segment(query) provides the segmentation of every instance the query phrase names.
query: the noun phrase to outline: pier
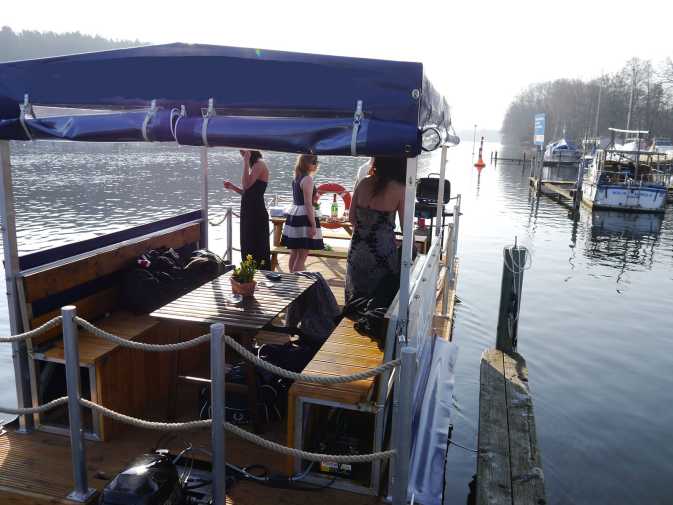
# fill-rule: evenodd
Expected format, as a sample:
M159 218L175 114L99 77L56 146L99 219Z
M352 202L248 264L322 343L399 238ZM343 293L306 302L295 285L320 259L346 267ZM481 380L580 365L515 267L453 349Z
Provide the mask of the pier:
M549 197L564 205L575 209L577 201L581 201L581 195L578 194L577 182L568 180L553 180L541 179L532 175L529 179L529 185L538 195L541 194Z
M546 503L544 479L536 433L532 399L528 384L528 372L525 359L516 352L519 310L528 253L527 249L515 245L504 249L502 284L496 343L496 349L486 349L481 356L476 493L476 505L540 505Z

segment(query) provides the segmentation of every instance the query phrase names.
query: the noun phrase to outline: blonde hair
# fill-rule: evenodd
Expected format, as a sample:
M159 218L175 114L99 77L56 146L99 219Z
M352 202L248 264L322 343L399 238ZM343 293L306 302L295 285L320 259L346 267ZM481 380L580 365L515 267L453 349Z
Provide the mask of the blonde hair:
M318 162L318 158L316 155L306 154L298 155L294 170L295 179L296 178L309 175L317 170L317 166L314 164ZM312 169L313 166L316 166L316 169Z

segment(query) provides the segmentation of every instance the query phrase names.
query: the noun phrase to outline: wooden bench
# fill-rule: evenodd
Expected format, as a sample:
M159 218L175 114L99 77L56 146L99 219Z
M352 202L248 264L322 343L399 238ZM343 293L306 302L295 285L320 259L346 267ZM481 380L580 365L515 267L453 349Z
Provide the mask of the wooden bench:
M481 359L480 384L476 501L478 505L538 505L546 503L544 481L536 435L532 401L528 385L528 374L525 360L517 353L509 354L493 349L484 352Z
M200 239L200 224L191 222L135 238L21 272L18 281L23 323L26 328L34 328L60 314L60 308L65 305L76 305L78 315L104 330L126 339L154 343L167 343L175 340L176 336L165 329L158 331L159 321L144 314L135 314L122 309L121 290L123 271L134 264L135 259L146 250L167 247L189 251L195 250ZM146 410L149 397L158 400L168 395L171 381L167 374L174 373L173 358L165 355L171 353L146 353L121 347L79 329L79 356L84 378L82 386L84 396L107 407L132 415L140 415ZM58 326L31 340L28 345L33 359L31 365L31 378L34 403L43 403L53 398L46 397L48 384L43 377L51 377L56 367L64 363L62 328ZM94 415L86 429L91 438L108 439L120 427L117 423L98 415ZM61 430L37 414L36 425L49 431Z
M392 389L392 374L387 372L365 380L339 384L315 384L298 381L291 386L288 395L288 445L297 448L304 448L305 407L319 405L367 413L373 416L374 432L370 447L362 447L363 452L374 452L383 450ZM385 316L384 330L385 338L381 342L359 332L355 329L353 321L345 318L338 325L303 371L308 374L329 376L349 374L373 368L394 359L396 352L396 330L399 301L397 294ZM368 485L344 484L342 488L376 496L380 491L384 463L377 461L371 464ZM423 262L420 254L414 262L411 273L411 284L420 278ZM295 473L301 470L301 461L288 457L288 472ZM332 484L336 487L342 487L339 482Z
M309 254L310 256L324 258L343 259L347 259L348 255L348 251L343 249L332 249L328 250L311 250ZM278 266L278 254L290 254L291 250L283 246L273 246L271 249L271 270L275 270Z

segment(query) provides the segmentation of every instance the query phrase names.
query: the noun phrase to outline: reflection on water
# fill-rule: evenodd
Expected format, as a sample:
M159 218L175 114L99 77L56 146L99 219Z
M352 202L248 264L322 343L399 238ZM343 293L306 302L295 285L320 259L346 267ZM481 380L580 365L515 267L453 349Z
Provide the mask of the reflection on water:
M469 447L476 446L479 388L479 360L482 350L494 345L502 267L502 248L516 240L530 249L534 265L526 272L519 326L519 349L528 362L549 501L553 504L582 503L668 503L670 490L661 476L673 475L673 444L669 443L673 412L668 407L673 389L673 339L669 338L673 321L673 214L670 209L663 215L581 212L579 221L570 220L567 209L547 198L531 198L528 188L529 169L514 165L487 166L480 174L474 169L469 142L450 151L449 168L453 194L463 193L458 294L462 302L457 307L454 336L459 346L453 421L455 441ZM199 206L199 152L195 148L152 145L41 144L12 144L21 253L25 253L139 224ZM219 217L228 204L238 205L238 196L222 189L221 180L240 178L240 158L236 150L216 149L210 153L210 202L212 216ZM447 503L464 503L476 464L474 455L455 446L449 447ZM278 194L281 201L290 201L294 155L264 153L272 173L267 195ZM317 182L338 182L349 188L361 159L323 157ZM9 347L0 348L0 383L6 386L11 378ZM211 228L214 251L222 252L223 226ZM0 388L0 404L12 403L12 387ZM4 335L8 331L6 307L3 303L0 326ZM577 172L562 166L561 178L573 180ZM502 151L499 145L485 145L485 152ZM421 172L427 171L428 158L422 160Z

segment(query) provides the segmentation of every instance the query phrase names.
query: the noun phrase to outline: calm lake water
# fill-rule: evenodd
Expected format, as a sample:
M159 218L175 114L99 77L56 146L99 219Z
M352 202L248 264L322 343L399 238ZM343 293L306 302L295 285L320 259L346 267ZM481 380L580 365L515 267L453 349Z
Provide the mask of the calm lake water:
M459 346L454 408L454 441L475 448L478 417L479 361L482 350L494 345L502 267L502 248L517 240L532 253L532 267L526 271L519 327L519 350L527 359L549 502L553 504L606 503L670 503L670 484L665 484L673 474L673 445L670 440L673 423L673 347L671 333L673 322L673 214L670 210L662 217L583 211L578 221L570 220L566 209L548 199L533 200L528 194L527 173L515 166L487 166L479 177L472 165L472 145L468 142L450 151L448 172L454 193L463 193L458 294L462 302L457 306L454 338ZM200 207L198 150L184 147L115 145L31 144L12 144L20 251L24 253L94 236ZM227 204L238 205L238 199L221 188L222 179L239 180L240 160L237 151L221 149L210 152L211 218L218 219ZM475 468L475 455L452 445L449 450L449 503L465 503ZM277 193L282 202L290 199L290 181L294 155L266 154L273 175L267 196ZM323 158L317 182L336 181L350 187L360 161L347 158ZM4 344L0 350L0 405L14 404L10 348ZM212 249L223 253L224 227L211 227ZM422 159L422 169L436 171L437 154ZM5 304L0 310L0 334L9 333ZM485 145L486 155L500 146Z

